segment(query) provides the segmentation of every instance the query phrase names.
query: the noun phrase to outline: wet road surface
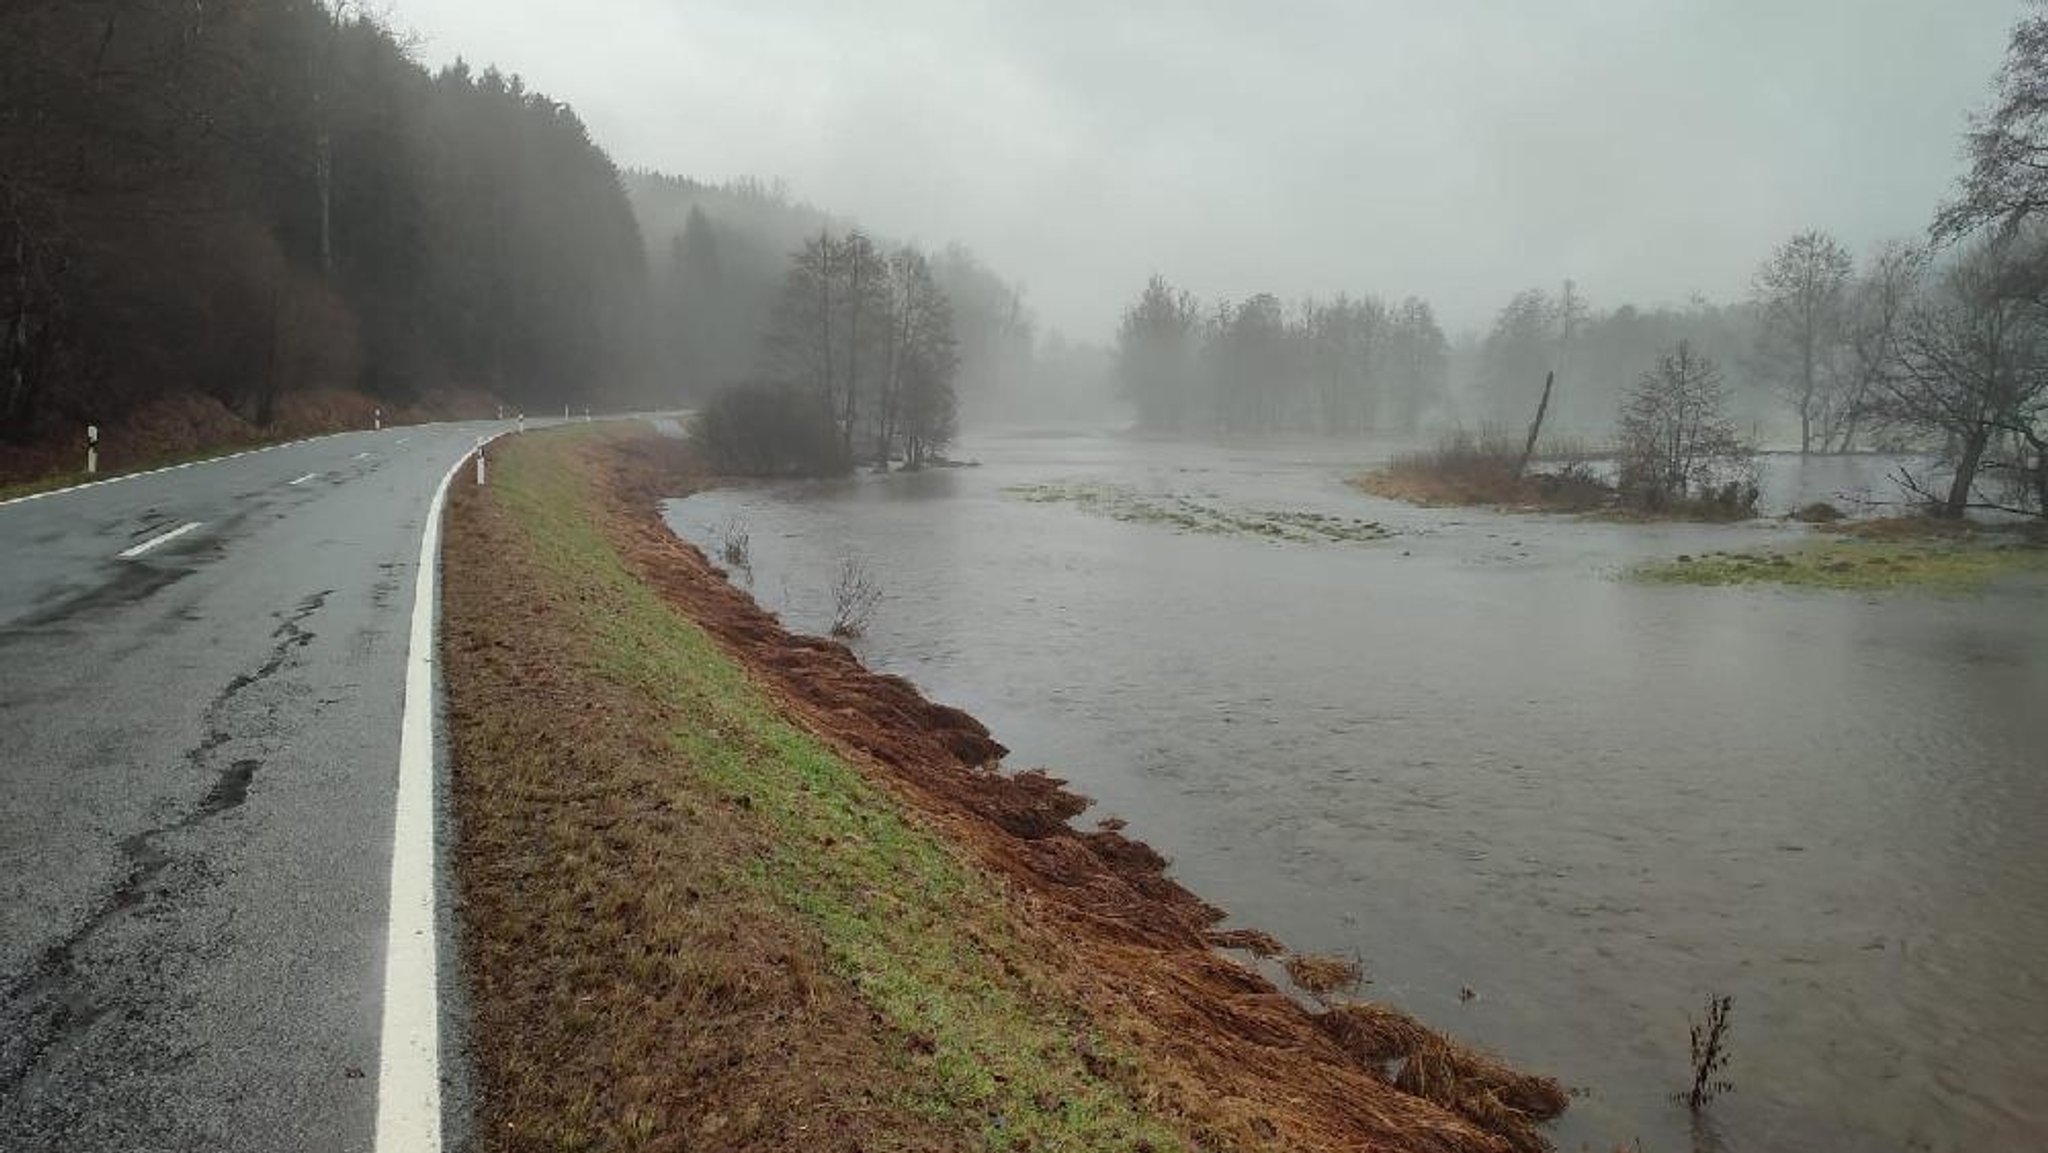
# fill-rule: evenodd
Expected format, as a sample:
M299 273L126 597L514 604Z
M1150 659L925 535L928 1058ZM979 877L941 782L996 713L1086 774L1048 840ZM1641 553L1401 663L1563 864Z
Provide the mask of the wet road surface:
M400 709L422 526L437 482L491 424L421 426L335 436L0 506L0 986L0 1150L358 1150L373 1146Z

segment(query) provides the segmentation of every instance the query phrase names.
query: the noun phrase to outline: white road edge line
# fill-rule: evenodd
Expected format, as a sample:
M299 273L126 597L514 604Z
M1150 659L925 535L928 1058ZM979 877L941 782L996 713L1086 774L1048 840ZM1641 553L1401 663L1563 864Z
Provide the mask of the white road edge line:
M288 486L296 486L313 479L321 474L310 472L288 482Z
M120 552L116 554L118 559L127 560L139 557L165 544L201 527L203 522L188 522L173 529L169 530Z
M391 865L374 1153L438 1153L442 1149L435 857L434 670L441 524L448 488L476 450L468 449L449 468L432 495L423 527L406 661Z
M333 433L249 449L214 457L120 475L25 495L0 501L0 508L73 493L165 473L179 471L201 465L218 464L248 456L269 452L348 434Z

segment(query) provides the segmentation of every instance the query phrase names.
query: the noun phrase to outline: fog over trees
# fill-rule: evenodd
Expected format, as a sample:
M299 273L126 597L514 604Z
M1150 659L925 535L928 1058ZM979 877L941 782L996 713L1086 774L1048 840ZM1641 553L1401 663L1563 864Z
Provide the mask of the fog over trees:
M1377 297L1306 299L1291 308L1270 293L1207 305L1155 275L1124 313L1118 329L1116 355L1121 392L1133 405L1141 429L1188 433L1265 433L1293 431L1352 436L1372 431L1415 431L1425 413L1442 401L1448 361L1448 345L1428 303L1412 297L1391 306Z
M756 375L773 331L790 259L823 233L868 235L856 222L794 198L785 186L748 177L717 185L651 172L627 172L625 183L646 234L653 274L654 311L665 372L685 396L700 398ZM957 387L961 409L971 417L999 419L1016 409L1102 408L1043 400L1042 393L1059 393L1038 370L1040 334L1023 286L1005 278L956 241L922 256L930 276L950 307L959 361ZM898 243L874 237L871 243L894 249Z
M189 436L367 422L371 407L489 415L497 404L536 411L683 404L755 373L782 294L784 265L809 235L849 223L792 199L780 186L744 178L716 186L648 172L621 173L569 106L530 89L518 76L457 61L430 73L413 60L411 47L357 7L304 0L230 0L201 6L162 0L13 4L0 12L0 438L17 445L78 440L85 424L146 421L160 409L195 427ZM919 264L915 283L953 300L961 390L978 404L1033 386L1037 331L1021 289L956 244ZM943 440L950 425L918 407L935 394L930 358L902 364L905 432L920 455Z
M1146 253L1160 271L1096 326L1101 345L1054 330L1021 282L962 244L889 236L761 178L711 180L618 168L575 110L492 67L419 65L413 47L356 6L301 0L9 4L0 17L0 437L15 445L71 442L80 426L198 402L257 431L308 426L374 405L430 412L696 404L740 384L817 398L842 464L927 461L965 424L1092 422L1192 435L1426 436L1445 429L1522 428L1546 379L1554 384L1546 430L1612 449L1631 391L1677 347L1717 366L1728 421L1749 442L1813 453L1912 448L1940 455L1938 505L2039 509L2041 485L2040 219L2048 204L2048 19L2035 7L2015 27L1990 100L1963 135L1964 171L1925 231L1870 245L1814 220L1755 252L1749 289L1670 303L1610 298L1568 266L1538 285L1494 285L1500 304L1485 324L1454 327L1422 292L1304 291L1270 280L1197 295L1169 265L1194 254ZM1348 284L1373 285L1379 261L1360 248ZM1044 230L1074 223L1048 205Z
M1957 517L1973 507L2048 516L2048 29L2048 16L2038 6L2013 31L1991 105L1973 120L1956 197L1935 208L1926 235L1885 241L1860 258L1825 228L1803 228L1760 257L1748 297L1721 303L1697 297L1683 307L1601 306L1569 278L1511 294L1483 336L1447 342L1427 302L1411 297L1396 309L1374 297L1284 300L1270 293L1205 303L1156 274L1121 314L1115 351L1118 382L1143 428L1175 432L1411 435L1425 427L1485 432L1496 442L1525 423L1542 395L1552 435L1585 436L1624 462L1623 489L1656 488L1656 499L1696 499L1702 487L1726 487L1754 445L1787 442L1804 455L1883 448L1935 453L1942 476L1900 475L1936 512Z
M503 74L456 64L429 75L383 27L306 0L231 0L206 5L132 0L116 4L12 4L0 16L0 209L0 436L19 442L122 416L169 392L197 391L258 425L268 424L291 394L335 389L403 405L438 390L484 390L514 404L591 403L646 395L644 268L639 231L611 164L570 109Z

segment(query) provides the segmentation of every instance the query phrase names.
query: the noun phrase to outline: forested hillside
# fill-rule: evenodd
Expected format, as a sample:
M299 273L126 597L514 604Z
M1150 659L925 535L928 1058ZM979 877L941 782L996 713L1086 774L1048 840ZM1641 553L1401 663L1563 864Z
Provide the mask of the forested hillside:
M368 422L372 408L411 416L676 403L755 373L791 254L817 235L853 225L755 180L716 185L640 171L624 178L570 107L526 88L518 77L457 63L432 74L377 20L310 0L30 2L0 8L0 444L0 474L27 475L65 461L87 422L109 426L110 460ZM965 408L1028 383L1036 332L1019 290L956 245L933 255L932 272L955 306Z
M569 107L526 89L517 78L458 65L430 76L375 22L338 18L313 0L224 0L203 5L157 0L7 4L0 18L0 435L18 446L74 433L84 421L118 425L165 406L192 409L194 396L256 430L278 423L314 423L337 406L488 405L484 393L522 407L617 403L650 395L645 261L636 223L614 167Z

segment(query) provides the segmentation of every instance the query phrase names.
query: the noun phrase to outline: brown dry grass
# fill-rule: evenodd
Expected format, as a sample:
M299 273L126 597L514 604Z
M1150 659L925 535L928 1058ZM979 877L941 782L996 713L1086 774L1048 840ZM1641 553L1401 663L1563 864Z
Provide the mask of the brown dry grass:
M1318 997L1324 997L1343 991L1356 991L1364 978L1363 967L1357 960L1338 956L1297 954L1286 957L1284 968L1291 980L1304 991Z
M1386 1005L1372 1002L1354 1002L1335 1006L1317 1017L1317 1024L1342 1047L1360 1061L1377 1066L1406 1057L1426 1044L1438 1039L1437 1034L1405 1012Z
M1520 444L1493 431L1478 435L1456 434L1447 437L1435 448L1396 457L1387 467L1352 478L1353 485L1373 495L1426 507L1495 506L1519 511L1590 512L1613 506L1615 490L1579 469L1518 473Z
M1407 1056L1394 1083L1401 1089L1447 1107L1488 1130L1506 1136L1516 1150L1531 1153L1548 1149L1550 1145L1535 1126L1562 1113L1569 1104L1569 1094L1556 1079L1524 1075L1485 1055L1435 1036Z
M454 490L445 545L443 638L465 953L474 1017L473 1044L482 1086L478 1149L949 1149L968 1138L908 1112L908 1042L876 1026L872 1012L842 981L825 974L819 943L760 892L734 881L733 871L766 852L765 836L739 804L679 787L692 772L661 734L671 721L661 703L602 674L574 606L557 603L511 516L480 489Z
M1962 540L1984 530L1981 526L1967 520L1909 515L1840 520L1816 526L1816 531L1875 541Z
M1249 928L1237 928L1225 930L1212 930L1206 935L1210 944L1218 948L1243 950L1259 958L1273 958L1286 953L1286 946L1274 936L1266 931Z
M959 1142L960 1126L936 1132L888 1104L916 1098L926 1037L896 1035L868 985L846 981L814 926L755 895L729 893L731 866L782 852L754 807L692 792L704 770L658 739L663 709L613 682L590 643L590 606L551 602L504 513L488 497L466 492L451 512L449 651L465 899L470 903L488 1137L502 1131L528 1135L490 1148L542 1147L565 1107L599 1135L629 1136L621 1117L718 1148L772 1147L775 1137L751 1128L752 1143L699 1132L710 1116L767 1119L783 1100L809 1104L792 1114L870 1148ZM1048 774L991 772L1004 750L973 717L925 700L907 681L866 671L841 644L791 635L660 522L653 500L687 491L693 475L675 442L601 432L525 439L507 451L570 461L610 549L673 610L704 629L774 702L1005 894L992 905L955 904L980 956L1000 961L998 984L1026 991L1037 1011L1074 1022L1072 1049L1087 1075L1203 1148L1500 1151L1521 1145L1520 1120L1490 1133L1465 1110L1398 1090L1320 1017L1211 946L1278 947L1266 935L1213 930L1220 913L1171 880L1159 855L1111 827L1081 833L1066 823L1087 805ZM489 556L488 571L459 576L463 559ZM693 957L689 981L658 958Z

